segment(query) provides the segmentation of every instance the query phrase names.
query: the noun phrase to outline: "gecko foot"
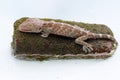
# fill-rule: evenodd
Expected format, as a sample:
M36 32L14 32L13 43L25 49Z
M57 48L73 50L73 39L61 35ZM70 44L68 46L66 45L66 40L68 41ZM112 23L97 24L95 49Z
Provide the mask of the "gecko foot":
M89 53L93 51L94 50L92 46L93 45L85 45L87 46L83 46L83 50L85 53Z

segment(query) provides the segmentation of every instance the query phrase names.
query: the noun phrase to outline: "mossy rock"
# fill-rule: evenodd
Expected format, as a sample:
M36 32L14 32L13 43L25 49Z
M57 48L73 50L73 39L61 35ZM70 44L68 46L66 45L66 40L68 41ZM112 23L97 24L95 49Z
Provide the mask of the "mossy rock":
M76 39L60 36L51 34L46 38L41 37L41 33L24 33L17 30L17 27L29 17L24 17L18 20L14 23L14 32L12 45L14 57L15 55L17 58L34 59L41 60L53 58L60 58L64 59L75 58L105 58L109 57L114 53L116 46L112 41L104 39L92 39L86 41L94 46L96 54L91 53L87 54L82 50L82 46L80 45L75 44L74 40ZM91 31L92 32L97 33L108 34L113 36L113 34L111 30L105 25L101 24L91 24L80 22L70 21L66 21L58 19L54 19L40 18L41 19L46 21L50 21L53 20L59 22L67 23L72 25L76 25Z

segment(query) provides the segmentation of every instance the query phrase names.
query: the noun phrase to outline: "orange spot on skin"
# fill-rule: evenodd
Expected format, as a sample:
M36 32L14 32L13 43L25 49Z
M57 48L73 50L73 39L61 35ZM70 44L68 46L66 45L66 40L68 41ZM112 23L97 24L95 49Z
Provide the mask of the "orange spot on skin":
M57 24L54 24L53 27L53 31L56 33L60 28L61 27Z

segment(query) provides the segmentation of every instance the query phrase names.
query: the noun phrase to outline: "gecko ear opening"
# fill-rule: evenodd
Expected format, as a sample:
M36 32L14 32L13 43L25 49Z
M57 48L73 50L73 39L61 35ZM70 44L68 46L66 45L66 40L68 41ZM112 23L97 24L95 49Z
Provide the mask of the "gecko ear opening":
M41 27L39 27L39 30L41 30Z

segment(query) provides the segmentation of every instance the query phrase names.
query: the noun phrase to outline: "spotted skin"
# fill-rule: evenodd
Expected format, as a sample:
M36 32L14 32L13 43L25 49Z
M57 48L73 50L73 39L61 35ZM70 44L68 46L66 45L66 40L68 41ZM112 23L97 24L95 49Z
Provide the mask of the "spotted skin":
M74 38L75 38L75 43L78 44L82 45L83 47L83 51L86 53L90 53L94 51L93 46L94 45L89 44L86 42L85 41L85 40L90 39L103 38L111 40L114 42L116 42L116 41L113 36L106 34L99 34L93 33L89 31L84 29L84 28L79 27L75 25L74 26L66 23L57 22L53 21L44 21L37 18L29 18L21 24L19 25L18 30L22 32L38 33L42 32L41 33L43 34L40 36L44 37L48 37L49 34L53 34L63 36Z

